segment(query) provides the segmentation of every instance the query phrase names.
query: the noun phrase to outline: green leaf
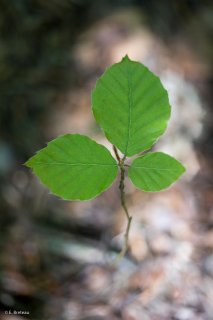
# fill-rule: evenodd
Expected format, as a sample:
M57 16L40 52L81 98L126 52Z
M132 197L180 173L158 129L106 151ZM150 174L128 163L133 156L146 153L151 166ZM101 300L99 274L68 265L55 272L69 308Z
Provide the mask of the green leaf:
M93 198L108 188L117 176L118 170L117 163L106 148L87 137L77 134L66 134L50 142L47 147L41 150L33 157L29 159L26 163L27 166L32 168L34 172L47 187L55 194L67 200L87 200Z
M163 133L165 131L170 114L170 108L167 91L163 87L159 78L152 73L148 68L138 62L132 61L125 55L122 61L107 69L104 74L100 77L92 94L92 108L96 120L103 130L109 141L113 144L126 156L132 156L150 148Z
M154 153L148 153L134 160L131 165L128 173L131 180L136 187L145 191L159 191L168 187L180 177L184 173L185 169L182 164L172 157L168 155L161 152L156 152Z

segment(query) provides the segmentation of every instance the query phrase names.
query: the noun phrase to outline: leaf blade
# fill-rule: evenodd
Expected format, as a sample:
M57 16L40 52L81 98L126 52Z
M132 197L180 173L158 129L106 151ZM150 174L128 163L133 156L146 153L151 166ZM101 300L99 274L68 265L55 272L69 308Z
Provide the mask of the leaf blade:
M159 78L153 74L150 70L138 62L132 61L126 56L118 63L107 69L97 82L95 88L92 93L92 108L94 116L98 124L100 125L109 141L113 144L126 156L132 156L151 147L159 137L165 131L170 114L170 106L167 92L163 87Z
M134 185L138 188L148 192L153 192L162 190L169 187L173 183L186 171L182 164L172 157L168 155L161 152L155 152L153 153L148 153L142 156L135 159L130 166L128 174L130 179Z
M97 143L88 137L77 134L66 134L48 143L47 147L41 150L34 156L27 161L25 165L33 169L33 171L40 179L51 191L52 193L61 197L66 200L88 200L93 198L108 188L116 178L118 170L117 163L108 150L103 146Z

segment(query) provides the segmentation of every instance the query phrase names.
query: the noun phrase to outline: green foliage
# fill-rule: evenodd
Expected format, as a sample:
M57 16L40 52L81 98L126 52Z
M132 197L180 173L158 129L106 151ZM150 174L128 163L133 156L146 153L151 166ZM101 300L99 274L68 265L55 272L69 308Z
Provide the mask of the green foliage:
M92 107L95 118L98 123L102 128L109 141L113 144L126 156L132 156L150 148L155 142L158 137L165 131L168 120L170 116L170 107L167 93L161 84L160 79L156 76L140 63L132 61L126 55L120 63L117 63L108 69L98 81L92 95Z
M84 200L93 198L102 192L112 184L116 177L118 172L118 167L116 161L105 147L85 136L77 134L66 134L50 142L47 147L41 150L33 157L27 161L26 165L32 168L35 174L40 177L41 181L50 188L53 193L60 196L64 199L80 200Z
M124 192L124 172L127 167L125 163L126 157L130 157L150 148L165 130L170 114L170 107L167 93L157 76L140 63L132 61L126 56L118 63L109 68L98 81L92 95L92 108L96 120L102 128L109 141L123 153L122 160L116 154L117 162L106 148L87 137L76 134L68 134L60 137L49 143L47 147L40 151L26 163L49 189L55 194L67 200L87 200L93 198L108 188L116 178L119 167L122 174L121 192ZM175 159L163 153L157 152L155 153L148 153L134 160L129 167L128 174L133 183L136 187L145 191L159 191L171 185L186 169Z
M148 153L143 156L136 158L132 163L129 169L129 177L133 183L136 187L145 191L159 191L166 188L171 185L174 181L178 179L181 174L185 171L184 167L175 159L168 155L161 152L155 152L153 153Z

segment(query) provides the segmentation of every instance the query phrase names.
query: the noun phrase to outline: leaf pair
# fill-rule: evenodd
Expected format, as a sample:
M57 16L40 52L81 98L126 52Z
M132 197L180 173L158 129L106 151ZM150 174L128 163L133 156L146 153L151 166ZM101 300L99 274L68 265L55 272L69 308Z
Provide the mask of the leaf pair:
M92 95L92 108L96 120L103 130L108 140L118 148L124 155L123 159L137 154L150 148L165 131L170 114L170 107L167 93L159 79L142 64L132 61L126 56L122 61L109 68L98 81ZM106 148L87 137L77 134L67 134L50 142L47 147L38 152L35 156L28 160L26 165L32 168L34 172L53 193L67 200L87 200L93 198L108 188L114 181L118 173L119 165ZM136 187L145 191L158 191L167 187L177 179L186 169L175 159L161 152L155 153L148 153L134 160L130 166L128 172L130 178Z

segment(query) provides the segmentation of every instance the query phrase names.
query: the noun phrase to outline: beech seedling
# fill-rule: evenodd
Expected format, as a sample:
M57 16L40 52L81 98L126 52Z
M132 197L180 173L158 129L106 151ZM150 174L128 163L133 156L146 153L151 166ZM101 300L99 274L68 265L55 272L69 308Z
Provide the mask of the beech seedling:
M122 61L113 65L98 79L92 94L92 109L95 119L102 129L107 139L112 143L115 154L115 159L107 148L86 136L78 134L66 134L53 140L44 148L26 162L26 166L30 167L33 171L50 190L54 194L66 200L88 200L95 197L111 186L120 171L120 193L121 203L128 220L125 236L125 244L120 256L124 255L128 247L128 236L132 217L129 215L125 200L125 176L126 172L135 187L147 192L153 192L162 190L168 187L184 173L185 169L182 164L172 157L162 152L148 152L134 159L131 163L127 165L126 160L142 152L149 150L166 129L171 110L167 92L158 77L142 64L131 60L126 55ZM119 157L118 149L122 155Z

